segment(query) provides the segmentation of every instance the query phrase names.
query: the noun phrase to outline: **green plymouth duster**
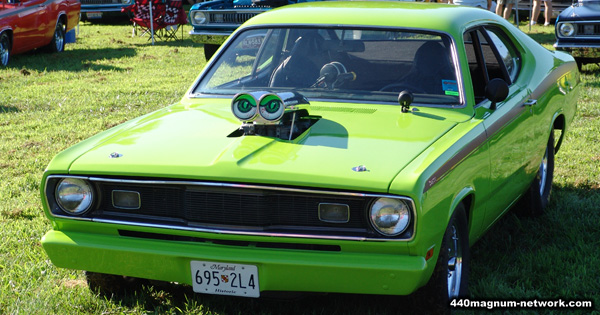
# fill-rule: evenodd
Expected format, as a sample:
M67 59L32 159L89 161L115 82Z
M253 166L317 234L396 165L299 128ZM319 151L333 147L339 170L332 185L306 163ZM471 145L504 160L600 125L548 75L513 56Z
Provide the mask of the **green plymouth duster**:
M469 247L513 206L530 215L541 214L549 204L555 156L576 111L580 79L576 62L567 53L545 49L501 17L482 9L429 3L331 1L290 5L255 16L234 32L205 67L181 101L105 131L58 154L47 167L41 183L42 206L53 227L42 239L43 247L56 267L85 270L91 289L114 294L139 278L189 284L196 293L258 297L269 291L328 292L407 296L419 290L446 308L452 299L468 295Z

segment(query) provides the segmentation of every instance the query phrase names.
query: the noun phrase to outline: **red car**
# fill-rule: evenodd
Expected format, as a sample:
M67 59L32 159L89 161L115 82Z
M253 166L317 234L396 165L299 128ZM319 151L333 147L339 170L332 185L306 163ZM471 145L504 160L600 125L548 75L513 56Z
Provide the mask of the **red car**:
M80 7L80 0L0 0L0 66L7 66L11 55L22 53L36 48L45 47L52 52L60 52L64 50L65 34L79 23Z

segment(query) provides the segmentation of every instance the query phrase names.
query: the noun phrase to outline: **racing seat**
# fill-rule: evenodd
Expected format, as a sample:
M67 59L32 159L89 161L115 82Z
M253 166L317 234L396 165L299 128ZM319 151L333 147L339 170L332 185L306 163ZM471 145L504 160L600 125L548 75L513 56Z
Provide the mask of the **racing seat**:
M297 38L289 55L276 69L271 76L269 84L270 87L308 87L318 79L321 64L319 66L312 60L321 49L318 42L323 40L319 35L311 35L305 34Z
M419 93L444 95L450 84L456 84L456 79L447 50L439 42L433 41L427 41L417 49L413 62L408 72L394 83L387 85L380 90L383 91L395 91L399 92L406 89L414 93ZM446 81L446 86L443 85Z
M424 92L428 94L444 94L443 84L442 80L446 80L455 81L456 79L453 69L451 68L451 64L447 50L440 43L433 41L428 41L419 48L415 55L413 66L404 78L411 81Z

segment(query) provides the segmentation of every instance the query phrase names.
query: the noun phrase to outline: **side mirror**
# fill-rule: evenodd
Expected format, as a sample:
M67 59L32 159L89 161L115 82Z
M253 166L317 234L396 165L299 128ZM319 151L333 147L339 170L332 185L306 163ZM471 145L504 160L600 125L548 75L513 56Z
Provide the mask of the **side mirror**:
M405 113L409 111L409 108L412 103L414 99L414 98L413 94L409 91L408 90L404 90L399 94L398 99L398 101L401 106L401 110L404 114Z
M485 95L492 103L490 107L491 111L496 109L496 103L499 102L504 101L508 95L509 91L508 84L503 80L499 78L496 78L489 81L485 89Z

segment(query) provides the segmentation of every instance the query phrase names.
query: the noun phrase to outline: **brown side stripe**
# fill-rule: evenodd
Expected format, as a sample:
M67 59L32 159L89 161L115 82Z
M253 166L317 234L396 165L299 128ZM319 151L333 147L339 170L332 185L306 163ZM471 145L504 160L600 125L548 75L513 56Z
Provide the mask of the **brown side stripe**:
M424 188L423 193L425 193L445 176L453 169L482 145L487 139L492 137L499 132L514 119L520 115L527 108L522 103L516 106L497 121L487 128L487 132L485 131L478 134L475 139L463 148L434 173L427 181ZM548 75L530 95L529 99L538 99L547 90L558 81L560 77L572 70L577 65L573 62L564 64L554 69L552 73Z

